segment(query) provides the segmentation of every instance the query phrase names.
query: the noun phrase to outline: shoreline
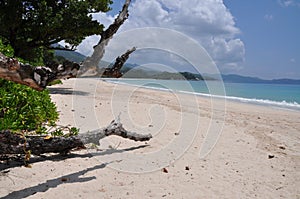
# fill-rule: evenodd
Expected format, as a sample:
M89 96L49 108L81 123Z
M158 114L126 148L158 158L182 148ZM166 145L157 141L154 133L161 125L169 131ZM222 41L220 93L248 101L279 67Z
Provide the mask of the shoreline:
M136 84L132 84L123 82L117 82L118 80L111 79L107 79L103 78L103 79L99 78L99 79L109 83L125 85L137 87L142 87L146 89L150 89L159 91L170 92L176 92L185 94L190 95L194 95L207 98L215 98L240 103L256 105L260 106L273 108L277 109L283 109L291 111L300 111L300 104L296 102L291 102L281 101L277 101L266 99L249 98L232 96L225 96L215 95L203 93L193 92L181 90L176 90L160 88L156 87L142 86ZM137 80L141 80L145 81L149 79L122 79L125 80L133 80L133 81ZM156 81L156 78L152 80ZM151 79L148 80L151 81ZM173 80L168 80L171 81Z
M270 198L298 198L300 193L297 185L300 179L298 172L298 166L300 162L300 116L297 112L227 101L224 108L223 100L214 99L171 92L161 92L153 90L109 83L101 80L80 78L65 80L62 85L56 85L50 88L52 99L56 104L60 113L59 124L79 127L81 133L106 126L119 114L124 127L130 131L154 135L152 139L146 143L135 142L112 136L102 139L98 150L90 149L72 152L69 158L58 156L42 158L36 157L31 169L20 167L11 167L7 176L0 176L1 186L0 197L23 198L28 195L32 198L52 198L62 195L69 198L181 198ZM200 158L200 152L208 134L216 132L217 129L221 131L215 145L205 158Z

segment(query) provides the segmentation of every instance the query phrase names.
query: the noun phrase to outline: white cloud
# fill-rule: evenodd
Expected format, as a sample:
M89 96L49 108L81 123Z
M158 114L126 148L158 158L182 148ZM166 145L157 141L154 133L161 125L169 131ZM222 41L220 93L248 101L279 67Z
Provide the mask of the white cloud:
M272 21L274 17L272 16L274 15L268 14L267 13L264 17L264 19L268 21Z
M278 2L282 7L297 6L300 8L300 2L299 2L296 0L278 0Z
M92 36L91 36L86 39L77 47L77 51L85 55L91 55L93 52L93 46L94 46L99 42L100 36L94 35ZM105 26L106 29L114 20L114 16L111 16L104 13L96 13L98 14L93 14L93 18L95 19Z
M238 68L244 61L245 51L243 42L238 37L240 30L236 27L234 19L230 12L223 3L223 0L207 0L203 1L195 0L137 0L132 2L129 11L129 18L119 30L123 31L135 28L148 27L158 27L167 28L181 32L194 39L205 48L220 68L225 67ZM100 14L94 17L98 19L104 24L113 21L114 17L104 14ZM86 49L91 48L91 42L85 42L78 48L81 53L92 52ZM95 40L95 37L88 40ZM93 45L97 43L96 41Z
M114 20L116 16L112 16L108 15L105 13L97 13L92 15L93 17L93 19L95 19L106 27L108 27Z
M186 33L191 36L198 35L221 35L230 36L230 37L239 33L239 29L235 27L235 23L232 16L221 0L208 0L204 1L194 0L185 1L179 0L140 0L133 3L130 8L130 15L129 22L125 24L126 28L129 28L145 26L156 26L170 28Z
M244 61L244 59L245 51L243 42L239 39L233 39L227 40L221 37L215 37L217 38L213 38L209 41L211 42L207 47L207 49L210 54L216 60L214 60L218 66L219 65L223 66L225 68L240 69L241 66Z

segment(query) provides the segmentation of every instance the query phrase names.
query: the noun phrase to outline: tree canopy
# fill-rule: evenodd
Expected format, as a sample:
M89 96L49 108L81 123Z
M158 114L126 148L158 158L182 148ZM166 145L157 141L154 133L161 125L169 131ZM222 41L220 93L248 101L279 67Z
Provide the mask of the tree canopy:
M87 36L95 34L100 34L104 28L102 24L92 18L92 13L101 12L106 12L110 10L111 0L38 0L0 0L0 36L6 43L11 45L14 50L16 56L28 60L33 60L37 57L41 57L41 53L45 50L53 48L52 45L64 40L71 45L70 49L73 49Z

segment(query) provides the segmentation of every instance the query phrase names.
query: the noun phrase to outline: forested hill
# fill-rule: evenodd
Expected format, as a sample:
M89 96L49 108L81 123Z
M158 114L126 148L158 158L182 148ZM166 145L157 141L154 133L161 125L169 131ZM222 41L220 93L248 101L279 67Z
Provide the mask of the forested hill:
M141 78L164 79L171 79L178 80L182 79L193 80L218 80L217 75L211 75L207 74L201 75L188 72L173 73L151 70L147 70L140 68L135 64L125 63L125 64L121 71L125 74L123 78ZM234 74L227 74L222 76L222 81L230 83L251 83L274 84L300 84L300 80L288 79L280 79L266 80L255 77L251 77L238 75ZM55 55L63 57L67 59L78 63L84 60L85 56L77 52L69 51L65 51L59 50L61 51L55 51ZM109 62L101 61L100 66L109 66Z
M233 74L228 74L230 75L222 75L223 80L224 82L239 83L253 83L270 84L300 84L300 80L290 79L284 78L286 79L278 79L268 80L262 79L255 77L250 77L237 75Z
M188 72L180 72L176 73L163 71L151 70L140 67L136 64L125 63L121 71L124 75L123 78L144 78L159 79L185 80L183 79L191 80L197 80L212 79L208 77L203 77L199 74L196 74ZM84 60L85 56L77 52L70 51L58 50L59 51L55 51L55 55L59 57L64 57L64 58L78 63ZM110 63L101 60L100 64L98 64L102 67L106 67L110 65Z

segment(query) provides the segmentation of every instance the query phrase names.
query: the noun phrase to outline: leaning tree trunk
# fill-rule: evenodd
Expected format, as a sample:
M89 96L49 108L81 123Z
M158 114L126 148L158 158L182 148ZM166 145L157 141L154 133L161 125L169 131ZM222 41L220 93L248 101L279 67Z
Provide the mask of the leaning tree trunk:
M118 119L112 121L110 125L105 128L88 132L83 134L80 134L76 136L64 137L38 136L26 136L22 134L15 134L8 131L0 131L0 154L26 154L29 150L31 154L39 155L45 153L66 153L73 149L80 148L84 148L84 145L92 143L93 144L99 145L99 140L107 136L114 135L121 136L121 137L136 141L147 141L151 139L153 135L149 134L143 135L144 134L139 134L125 130L123 126L120 122L118 117Z
M84 75L87 71L91 69L95 69L95 71L97 71L98 65L103 57L105 52L105 48L108 44L110 40L120 27L125 21L128 17L129 16L128 12L128 8L131 1L132 0L126 0L123 6L122 11L120 11L119 15L115 18L114 22L104 31L101 33L101 37L100 40L96 46L94 46L94 50L93 53L91 57L87 57L83 63L79 73L80 75Z

